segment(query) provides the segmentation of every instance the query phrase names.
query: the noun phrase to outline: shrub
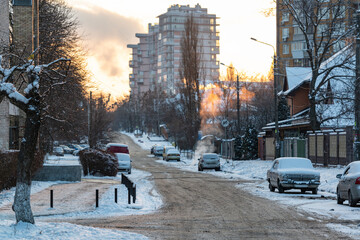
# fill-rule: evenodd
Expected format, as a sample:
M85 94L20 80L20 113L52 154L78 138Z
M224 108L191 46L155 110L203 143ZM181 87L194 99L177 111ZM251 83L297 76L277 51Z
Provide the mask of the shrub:
M17 162L19 151L10 151L8 152L0 152L0 191L16 186L16 178ZM42 167L44 159L44 153L42 152L36 152L34 158L34 160L31 167L31 173L34 174L38 169Z
M109 153L105 151L93 149L87 149L79 152L79 156L81 164L83 169L84 175L97 175L99 174L103 176L116 176L118 171L118 161L116 157L113 153Z

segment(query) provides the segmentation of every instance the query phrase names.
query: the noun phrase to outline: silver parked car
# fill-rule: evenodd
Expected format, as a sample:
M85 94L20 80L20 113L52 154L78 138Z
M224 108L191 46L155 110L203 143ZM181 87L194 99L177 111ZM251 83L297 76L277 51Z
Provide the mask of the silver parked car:
M216 171L220 171L220 159L218 155L214 153L203 153L199 159L198 160L198 171L203 171L203 169L215 169Z
M267 172L267 179L269 183L269 189L273 192L277 188L279 192L283 194L284 190L295 189L300 189L303 194L307 191L312 191L313 194L317 194L318 187L320 184L320 173L314 169L312 164L310 160L306 158L285 157L275 159L273 163L271 168Z
M131 174L132 165L131 163L132 161L129 154L123 153L115 153L116 156L118 160L118 170L121 171L125 171L129 174Z
M339 180L339 182L337 186L337 203L342 205L345 200L348 200L349 204L349 206L353 207L356 206L360 199L360 161L355 161L346 166L345 170L344 170L343 174L339 174L336 176Z

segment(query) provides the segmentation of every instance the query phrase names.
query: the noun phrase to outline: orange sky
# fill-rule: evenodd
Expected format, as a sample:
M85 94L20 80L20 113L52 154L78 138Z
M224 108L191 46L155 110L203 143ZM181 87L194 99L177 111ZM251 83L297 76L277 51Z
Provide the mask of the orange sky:
M265 18L260 11L271 6L273 0L263 0L241 1L230 0L216 1L212 0L180 1L173 2L166 0L155 0L151 1L145 0L130 1L120 0L66 0L69 4L73 6L82 27L85 38L85 44L89 51L88 64L93 74L93 81L96 89L112 95L114 99L118 99L129 92L129 75L130 69L128 65L130 50L126 48L126 44L137 44L135 33L146 32L148 23L158 23L157 16L165 12L170 5L177 4L194 6L198 3L210 13L219 16L220 46L219 60L227 65L231 62L238 71L245 71L250 75L258 73L267 74L271 64L273 52L272 48L250 40L253 37L268 43L275 45L275 17ZM221 66L220 70L222 75L226 73L225 67Z

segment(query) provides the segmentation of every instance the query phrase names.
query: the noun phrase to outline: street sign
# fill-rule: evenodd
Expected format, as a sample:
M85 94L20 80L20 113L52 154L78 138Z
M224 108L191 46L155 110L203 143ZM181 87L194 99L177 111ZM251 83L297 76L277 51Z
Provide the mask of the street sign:
M221 125L225 128L229 126L229 121L227 119L223 119L221 122Z

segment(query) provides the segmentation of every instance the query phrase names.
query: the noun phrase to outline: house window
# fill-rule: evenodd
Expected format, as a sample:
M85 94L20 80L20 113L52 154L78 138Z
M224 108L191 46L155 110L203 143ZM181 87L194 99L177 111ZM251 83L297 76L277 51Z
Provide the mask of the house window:
M13 2L12 2L14 6L32 6L32 0L13 0Z

